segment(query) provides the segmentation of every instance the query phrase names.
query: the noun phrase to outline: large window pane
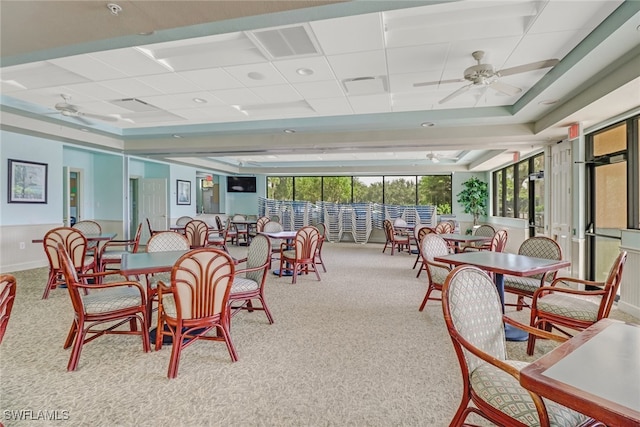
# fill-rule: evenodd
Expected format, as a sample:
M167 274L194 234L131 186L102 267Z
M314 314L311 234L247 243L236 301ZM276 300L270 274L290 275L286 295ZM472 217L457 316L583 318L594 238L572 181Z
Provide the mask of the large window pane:
M401 205L416 205L416 176L384 176L384 204Z
M353 177L353 203L383 203L383 179L381 175L377 177Z
M293 200L293 177L267 177L267 198L277 200Z
M627 175L626 177L627 161L607 165L595 167L595 230L597 234L619 237L621 236L621 229L625 229L627 225L626 217L627 209Z
M351 203L352 179L349 175L349 177L323 177L323 200L327 202L336 203Z
M449 214L452 212L451 201L452 196L451 181L451 175L431 175L418 177L418 204L423 205L436 206L438 215Z
M518 193L518 207L517 205L518 213L518 218L527 219L529 215L529 161L523 161L518 164L518 178L519 182Z
M505 206L505 212L504 216L509 217L514 217L515 214L514 209L514 194L515 196L514 187L514 172L515 168L512 164L512 166L506 168L504 178L506 183Z
M295 177L295 189L294 200L299 201L308 201L313 203L322 200L322 177Z
M496 212L494 212L494 216L504 216L503 189L504 175L503 170L498 170L500 171L495 172L495 194L496 202L495 204L496 208Z

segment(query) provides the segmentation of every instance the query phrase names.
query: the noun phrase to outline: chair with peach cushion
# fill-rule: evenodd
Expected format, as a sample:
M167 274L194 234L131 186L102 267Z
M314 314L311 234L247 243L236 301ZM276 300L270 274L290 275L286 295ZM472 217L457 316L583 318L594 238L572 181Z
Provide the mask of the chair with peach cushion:
M98 235L102 233L102 229L100 225L95 221L89 220L83 220L75 223L72 227L80 231L85 235ZM89 241L87 248L87 255L96 257L99 246L99 241Z
M445 240L436 233L431 234L427 234L422 238L421 245L422 260L428 276L428 289L418 311L423 311L428 300L440 300L440 298L431 297L431 293L435 290L440 292L447 276L452 268L447 264L442 264L434 261L435 257L448 255L450 253L449 246Z
M298 230L294 239L290 244L285 242L281 243L280 250L280 270L279 275L281 278L283 271L288 270L292 272L292 283L295 284L298 274L303 271L307 274L311 269L316 275L319 282L321 280L316 263L316 255L317 245L319 244L320 236L319 230L313 226L305 226ZM285 268L285 263L289 266Z
M478 245L477 246L469 245L463 247L462 252L468 252L485 250L497 252L503 252L506 246L508 238L508 234L506 230L502 229L495 232L490 242L486 244Z
M437 224L435 228L436 233L441 234L450 234L454 232L455 227L451 222L447 221L442 221Z
M2 274L0 277L0 343L2 342L10 317L15 299L16 289L16 280L14 276L9 274Z
M614 301L621 282L623 269L627 256L627 252L622 250L613 263L608 276L605 282L597 282L568 277L558 277L548 286L541 287L535 291L531 306L531 326L547 330L556 330L569 337L575 335L575 331L583 330L600 320L609 316ZM528 340L527 353L531 356L534 351L536 336L530 335ZM582 287L597 287L597 290L577 290L577 286Z
M473 242L467 245L463 245L458 251L467 252L475 250L489 250L490 241L480 241L476 242ZM473 234L475 236L489 237L492 238L495 236L496 231L493 226L487 224L483 224L476 228Z
M103 283L88 285L81 280L70 256L62 243L57 243L57 250L62 272L66 281L74 312L74 319L64 345L65 349L73 346L67 368L68 371L74 371L77 367L82 349L85 344L104 334L114 334L141 335L144 352L149 352L150 348L147 321L145 288L139 283L134 281L123 281ZM87 276L101 277L116 273L96 273ZM129 324L129 330L117 329L124 324Z
M505 322L541 336L561 341L566 339L519 323L503 315L501 302L495 284L485 272L473 266L459 266L449 274L442 288L442 305L445 322L461 368L463 383L463 394L461 402L450 424L456 427L465 425L466 418L472 413L479 415L497 425L512 426L556 426L571 427L602 425L586 416L522 388L519 382L520 371L528 362L507 359L507 352L504 329Z
M65 280L60 262L58 256L58 243L62 243L69 255L71 259L72 264L78 273L85 273L89 271L96 271L95 257L91 256L87 256L87 240L82 232L74 228L68 227L58 227L47 232L43 240L44 250L49 262L49 274L47 283L42 298L47 299L51 290L56 288L59 285L65 285Z
M245 267L241 269L236 269L234 278L229 298L229 303L231 307L230 315L233 316L243 309L248 311L259 310L264 311L270 324L273 323L273 319L264 297L264 289L271 262L271 243L268 237L263 235L258 234L252 239L247 251L247 256L244 260L239 260L237 264L245 263ZM261 306L254 306L253 300L258 300ZM234 305L234 303L241 303L238 305Z
M382 252L384 253L389 245L391 249L391 255L395 255L394 254L396 248L400 253L404 249L410 250L410 239L408 235L403 235L397 232L392 222L388 219L383 221L383 226L385 233L386 240L385 245Z
M156 352L162 348L164 336L170 336L172 341L172 350L168 370L168 377L174 379L177 375L181 353L187 347L198 340L212 340L225 342L232 361L237 361L238 357L230 335L229 299L235 272L234 262L230 255L220 249L210 248L202 248L188 251L176 261L171 273L171 279L169 283L160 282L158 288L159 305L155 344ZM215 328L216 334L208 333Z

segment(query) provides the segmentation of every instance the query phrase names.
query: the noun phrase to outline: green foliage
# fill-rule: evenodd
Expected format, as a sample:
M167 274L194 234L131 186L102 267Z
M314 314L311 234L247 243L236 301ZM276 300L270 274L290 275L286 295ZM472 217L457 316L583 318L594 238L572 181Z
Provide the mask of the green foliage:
M458 195L458 203L462 204L464 208L464 212L472 214L474 219L474 225L478 225L478 219L480 215L485 215L487 206L488 196L488 187L487 183L480 180L476 177L473 177L462 183L463 189Z

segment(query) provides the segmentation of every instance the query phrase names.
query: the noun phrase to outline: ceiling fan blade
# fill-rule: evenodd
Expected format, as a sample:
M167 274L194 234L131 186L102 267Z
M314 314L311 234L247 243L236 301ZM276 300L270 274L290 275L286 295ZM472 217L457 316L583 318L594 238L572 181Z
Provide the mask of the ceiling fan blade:
M443 104L458 96L467 91L474 85L472 84L468 84L470 85L463 86L444 98L442 99L437 103L442 104Z
M506 76L530 71L552 67L556 65L560 61L557 59L550 59L531 63L513 67L500 70L496 73L499 76Z
M522 89L499 81L493 81L489 86L489 87L507 95L512 96L516 95L521 92L522 92Z
M449 80L436 81L426 82L414 83L413 86L415 87L419 87L433 85L443 84L452 83L464 82L467 80L463 79L451 79Z

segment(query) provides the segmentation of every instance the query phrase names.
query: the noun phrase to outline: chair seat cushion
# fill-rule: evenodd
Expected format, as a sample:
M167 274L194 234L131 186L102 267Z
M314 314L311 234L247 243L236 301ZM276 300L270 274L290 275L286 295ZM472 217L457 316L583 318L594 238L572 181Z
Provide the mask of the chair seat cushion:
M208 241L210 243L217 244L221 244L225 243L225 241L224 237L216 236L209 236Z
M124 254L127 254L131 252L123 251L105 251L100 258L102 262L108 261L109 262L117 262L121 261Z
M83 295L82 300L86 314L95 314L113 311L142 305L142 300L138 288L126 286L117 287L91 291L88 295Z
M169 286L171 282L171 274L168 272L164 273L157 273L148 277L148 285L150 289L157 289L158 285L158 282L161 281L167 286Z
M282 257L285 258L290 259L294 259L296 258L296 254L295 250L288 250L283 252L282 253Z
M255 291L259 289L259 284L255 281L247 278L241 277L235 277L232 286L231 290L231 294Z
M86 256L84 260L84 263L83 268L91 267L94 263L95 262L95 258L92 256Z
M431 279L432 283L443 285L447 277L450 272L450 269L446 267L440 267L436 265L430 264L428 266Z
M537 302L537 309L543 312L550 313L576 319L593 322L597 321L597 316L600 304L600 298L587 299L559 293L551 293L539 298Z
M528 293L532 295L541 285L541 280L539 279L528 277L523 277L504 275L504 286L505 290L508 289L518 290L519 291Z
M536 426L540 425L538 414L533 401L527 390L520 386L518 380L502 370L492 365L485 363L476 368L471 374L470 381L472 389L478 397L493 407L528 426ZM549 416L551 426L563 427L568 426L578 426L588 418L584 415L551 401L543 399ZM518 369L524 368L529 363L518 361L505 361Z
M166 315L171 318L177 318L177 311L173 294L169 293L170 294L164 294L162 299L162 303L163 309Z

